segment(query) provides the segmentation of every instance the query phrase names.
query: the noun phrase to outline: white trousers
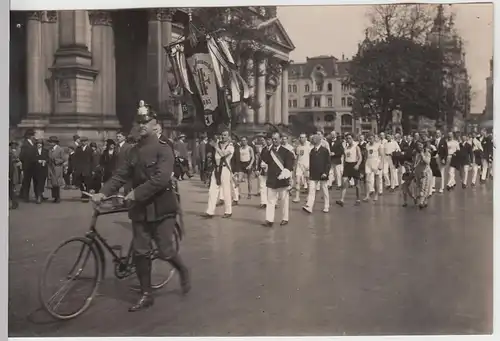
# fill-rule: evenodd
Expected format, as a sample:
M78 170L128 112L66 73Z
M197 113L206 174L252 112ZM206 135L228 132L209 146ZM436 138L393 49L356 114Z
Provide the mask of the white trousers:
M482 163L481 180L484 181L485 181L487 177L489 165L489 163L487 159L482 159Z
M470 168L470 165L464 165L462 168L462 183L463 185L467 185L468 181L468 177Z
M329 198L328 181L324 180L326 181L309 180L309 187L307 200L306 207L310 210L312 211L314 206L316 194L316 189L319 184L319 186L322 191L324 199L324 210L328 210L330 205Z
M259 185L260 201L261 205L267 205L267 185L266 187L267 176L265 175L259 175Z
M338 164L336 165L332 165L329 175L328 186L332 186L335 181L337 187L342 187L343 164Z
M437 160L439 169L441 174L440 184L439 191L442 192L444 191L445 184L446 170L446 165L442 163L442 161L439 157ZM438 178L434 177L432 179L432 188L436 188L436 183Z
M274 222L275 216L275 210L278 200L282 201L281 209L281 213L282 219L280 220L289 221L289 193L288 188L284 188L276 189L267 188L267 196L266 217L266 221L270 222Z
M208 206L206 212L208 215L213 215L215 211L216 205L219 199L224 200L225 212L227 214L232 214L232 188L231 173L227 167L223 167L221 173L221 186L217 185L215 177L215 172L212 173L209 190Z
M297 164L295 172L295 187L297 191L300 191L302 185L306 190L308 187L308 183L306 177L306 166L299 164Z
M478 165L475 163L473 163L471 167L472 168L471 183L471 184L475 185L477 180L477 178L479 171L479 165Z
M382 173L378 168L378 164L377 164L367 161L365 168L366 182L368 193L371 193L375 191L375 182L377 182L378 191L379 195L383 193L383 178Z
M396 167L395 167L391 156L384 155L384 159L383 176L384 178L385 186L389 186L393 189L397 186L399 186L397 171Z

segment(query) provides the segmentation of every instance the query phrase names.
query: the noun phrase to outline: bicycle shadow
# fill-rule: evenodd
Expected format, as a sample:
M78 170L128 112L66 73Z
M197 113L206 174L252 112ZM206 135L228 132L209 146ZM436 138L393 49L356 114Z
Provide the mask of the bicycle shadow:
M33 324L40 325L53 326L57 325L60 321L56 319L46 312L44 308L40 306L26 316L26 321Z

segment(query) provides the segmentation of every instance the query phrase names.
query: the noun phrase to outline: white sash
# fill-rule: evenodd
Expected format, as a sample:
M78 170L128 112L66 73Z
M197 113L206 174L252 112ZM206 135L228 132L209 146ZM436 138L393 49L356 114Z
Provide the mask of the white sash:
M273 160L280 169L282 172L284 168L285 168L281 161L279 159L274 152L274 151L272 148L270 153Z

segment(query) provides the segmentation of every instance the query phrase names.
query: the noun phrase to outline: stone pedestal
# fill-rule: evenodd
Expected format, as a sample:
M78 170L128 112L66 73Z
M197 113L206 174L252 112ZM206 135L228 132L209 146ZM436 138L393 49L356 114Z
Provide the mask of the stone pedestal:
M249 88L249 93L251 98L254 98L256 91L256 75L255 64L253 60L249 59L247 62L247 84ZM255 110L247 105L246 106L245 110L246 118L246 123L253 124L255 121Z

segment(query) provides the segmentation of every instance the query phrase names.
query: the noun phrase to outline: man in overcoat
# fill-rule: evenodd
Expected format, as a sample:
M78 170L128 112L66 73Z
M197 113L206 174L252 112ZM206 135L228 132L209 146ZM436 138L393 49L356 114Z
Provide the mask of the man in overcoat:
M65 185L64 176L64 171L65 155L64 150L59 144L59 140L57 136L51 136L48 141L49 147L48 177L47 183L49 188L51 188L51 192L54 203L59 203L61 199L60 194L60 189Z

